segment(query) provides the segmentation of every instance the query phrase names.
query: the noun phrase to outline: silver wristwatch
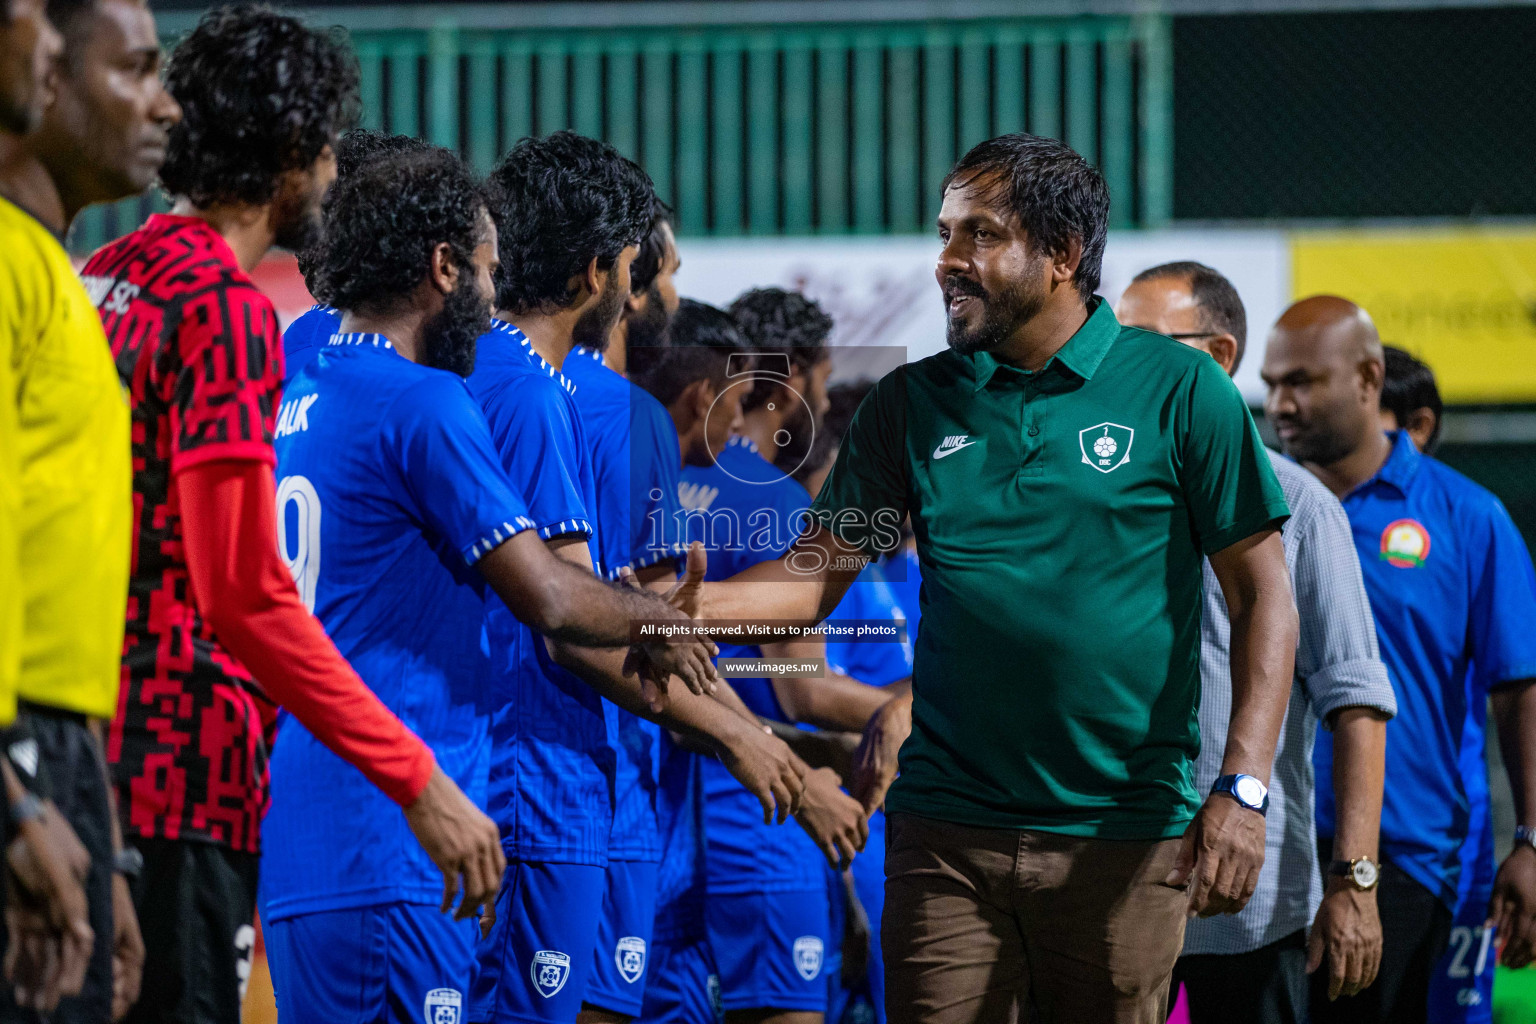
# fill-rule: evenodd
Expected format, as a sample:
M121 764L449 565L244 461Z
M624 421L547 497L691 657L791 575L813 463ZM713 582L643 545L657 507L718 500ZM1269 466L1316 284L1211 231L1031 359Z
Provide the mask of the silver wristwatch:
M1524 825L1515 827L1514 844L1516 847L1525 846L1530 846L1536 849L1536 826L1527 826Z

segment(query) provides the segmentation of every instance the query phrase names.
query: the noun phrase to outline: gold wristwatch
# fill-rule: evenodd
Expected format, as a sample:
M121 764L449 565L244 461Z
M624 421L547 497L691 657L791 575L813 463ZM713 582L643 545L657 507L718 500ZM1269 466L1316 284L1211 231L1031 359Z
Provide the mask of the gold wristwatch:
M1371 891L1378 885L1380 878L1380 867L1368 857L1361 857L1351 860L1335 860L1330 863L1328 875L1346 878L1356 890L1364 892Z

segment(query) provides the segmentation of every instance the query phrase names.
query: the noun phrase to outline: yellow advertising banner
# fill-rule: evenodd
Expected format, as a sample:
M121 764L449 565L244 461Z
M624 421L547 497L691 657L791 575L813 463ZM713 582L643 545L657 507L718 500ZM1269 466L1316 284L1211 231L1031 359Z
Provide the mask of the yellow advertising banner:
M1374 318L1384 341L1406 349L1431 365L1447 402L1536 402L1536 228L1498 229L1432 229L1416 228L1317 233L1299 232L1291 236L1293 297L1325 293L1340 295L1362 305Z

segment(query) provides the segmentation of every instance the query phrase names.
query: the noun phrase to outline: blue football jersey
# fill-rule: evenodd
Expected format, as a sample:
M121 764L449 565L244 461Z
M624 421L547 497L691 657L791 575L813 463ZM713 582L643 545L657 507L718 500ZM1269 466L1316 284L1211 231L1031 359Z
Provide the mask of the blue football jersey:
M381 335L341 334L294 379L287 392L275 439L281 547L301 595L360 677L435 753L438 764L477 805L485 806L490 666L479 644L485 587L473 565L507 537L534 525L501 468L484 417L461 378L402 359ZM412 835L399 808L285 712L271 762L271 808L265 819L260 884L263 916L272 921L289 915L402 901L435 904L441 900L442 876Z
M1486 755L1486 701L1469 700L1469 716L1461 747L1462 777L1469 803L1469 832L1460 852L1460 875L1449 945L1432 970L1428 997L1429 1019L1439 1024L1490 1024L1493 1019L1492 993L1496 964L1496 936L1491 928L1485 928L1497 867L1493 841ZM1469 673L1468 686L1475 686L1475 679Z
M283 384L286 388L320 350L326 346L331 336L340 330L341 312L327 305L317 304L295 320L282 333L284 356Z
M700 774L705 758L675 746L670 735L663 735L660 744L661 753L657 799L657 816L663 854L658 870L656 909L652 940L659 945L680 945L705 938L704 905L707 893L704 806Z
M1398 715L1387 724L1386 781L1380 840L1381 853L1454 910L1457 903L1463 845L1471 832L1474 801L1486 803L1486 779L1480 766L1466 762L1464 740L1468 730L1482 731L1488 690L1507 682L1536 677L1536 577L1527 547L1505 509L1491 493L1433 458L1419 454L1405 430L1392 436L1393 452L1375 476L1341 499L1356 543L1382 655L1398 701ZM1332 743L1314 746L1319 835L1334 834ZM1467 775L1481 776L1469 789Z
M606 865L613 817L617 710L584 682L553 663L542 635L516 619L494 594L486 604L486 632L498 681L491 725L492 749L488 808L502 831L504 851L514 860ZM529 514L542 538L576 534L588 537L595 563L601 554L590 511L596 504L588 445L570 392L574 386L539 356L519 329L500 320L478 342L476 366L468 385L483 408L506 475L528 501Z
M596 490L595 516L602 549L596 554L612 578L625 566L638 570L676 557L683 551L678 487L681 473L680 443L669 412L653 397L604 365L598 353L576 348L561 369L576 387L573 395L590 450ZM662 857L655 816L660 727L616 707L618 730L615 807L609 854L614 859L653 861Z
M684 467L681 494L689 540L702 540L709 554L708 580L722 580L761 562L780 557L800 535L806 522L810 498L804 487L775 468L748 438L734 437L710 467ZM802 891L825 888L825 860L815 844L797 825L763 825L761 805L717 761L701 760L707 839L708 888L711 893ZM736 678L729 681L753 713L782 721L788 720L767 678ZM720 643L720 658L761 658L761 648Z
M881 563L872 562L866 566L828 618L831 622L856 620L896 625L900 633L900 641L829 639L826 644L826 657L829 668L869 685L886 686L910 677L912 673L912 638L906 634L906 616L896 592L886 579Z

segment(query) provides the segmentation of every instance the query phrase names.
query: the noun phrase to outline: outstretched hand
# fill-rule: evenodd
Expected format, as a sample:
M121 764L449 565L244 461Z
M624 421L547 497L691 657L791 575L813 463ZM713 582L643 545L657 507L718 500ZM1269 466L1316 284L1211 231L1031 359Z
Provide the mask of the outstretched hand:
M691 637L684 639L663 639L637 644L630 649L623 666L624 676L640 673L643 696L655 712L662 710L670 676L679 676L694 694L707 695L715 692L719 677L712 660L718 653L718 647L708 639ZM672 608L690 621L696 618L702 606L702 586L707 569L707 555L702 544L696 541L688 551L684 575L663 597ZM632 572L625 568L620 575L624 585L643 590Z
M706 549L700 541L693 541L687 553L684 572L676 584L666 592L665 598L675 609L692 619L698 619L702 611L703 599L703 585L708 566Z

